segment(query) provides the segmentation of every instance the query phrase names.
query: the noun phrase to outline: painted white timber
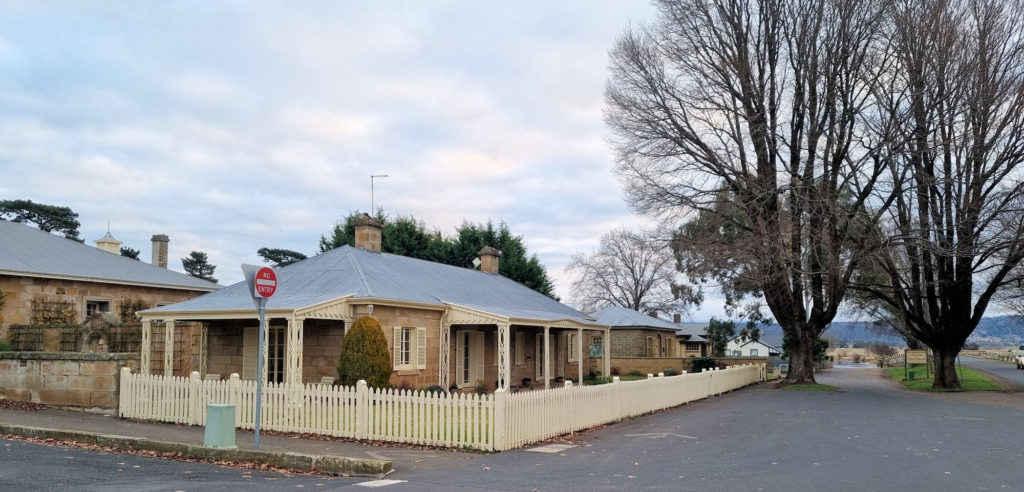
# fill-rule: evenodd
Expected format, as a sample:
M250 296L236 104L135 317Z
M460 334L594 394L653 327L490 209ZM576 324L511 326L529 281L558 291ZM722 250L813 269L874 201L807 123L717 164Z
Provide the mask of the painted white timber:
M362 380L355 387L288 383L266 383L263 388L262 429L445 447L465 447L484 450L505 450L576 431L723 393L763 380L764 368L760 365L745 365L721 370L636 381L589 386L572 385L562 388L510 394L501 389L494 395L451 394L404 390L368 388ZM255 381L242 381L236 373L224 381L204 380L197 371L186 377L134 374L126 368L120 373L120 417L205 426L207 403L235 404L237 428L253 429L255 409Z

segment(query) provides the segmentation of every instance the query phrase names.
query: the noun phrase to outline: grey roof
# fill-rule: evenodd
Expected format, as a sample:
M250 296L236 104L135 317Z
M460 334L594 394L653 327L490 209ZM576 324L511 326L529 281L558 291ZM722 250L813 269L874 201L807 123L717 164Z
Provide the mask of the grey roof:
M616 306L610 306L596 312L592 316L602 324L611 326L612 329L619 328L644 328L675 331L677 328L671 323L628 308Z
M267 309L295 310L351 295L353 299L370 298L440 305L450 303L505 317L538 320L573 320L588 324L597 324L587 315L505 277L474 270L391 254L372 252L347 246L338 248L275 270L278 278L277 292L267 301ZM151 309L146 312L195 312L251 310L255 307L244 281L218 291L183 302Z
M200 291L212 291L220 288L217 284L102 250L19 223L0 220L0 274L18 276L61 278L94 282L111 283Z
M702 336L706 331L708 323L674 323L674 325L677 329L677 336L684 336L688 338L684 339L689 342L698 342L707 343L708 339Z

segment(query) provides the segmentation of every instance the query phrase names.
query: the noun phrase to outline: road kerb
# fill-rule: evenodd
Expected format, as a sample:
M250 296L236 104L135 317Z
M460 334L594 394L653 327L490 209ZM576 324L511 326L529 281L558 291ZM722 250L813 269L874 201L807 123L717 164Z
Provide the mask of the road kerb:
M392 471L392 462L387 460L356 458L328 455L310 455L299 453L236 449L221 449L178 443L159 441L143 438L96 433L0 424L0 434L40 439L50 439L96 445L117 449L154 451L164 453L176 453L195 459L257 463L297 471L314 471L327 474L377 477L385 476Z

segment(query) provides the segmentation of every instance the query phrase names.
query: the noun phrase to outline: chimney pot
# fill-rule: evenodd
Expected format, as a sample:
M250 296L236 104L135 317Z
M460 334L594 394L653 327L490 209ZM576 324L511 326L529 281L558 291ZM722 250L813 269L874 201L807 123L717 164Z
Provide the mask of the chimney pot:
M499 274L500 259L502 252L494 247L486 246L478 252L481 262L480 270L488 273L495 274Z
M356 217L353 222L355 229L355 247L370 251L381 252L381 233L383 228L383 224L375 218L363 213Z
M168 264L168 248L169 238L167 235L160 234L156 235L153 235L151 239L152 247L152 264L166 269Z

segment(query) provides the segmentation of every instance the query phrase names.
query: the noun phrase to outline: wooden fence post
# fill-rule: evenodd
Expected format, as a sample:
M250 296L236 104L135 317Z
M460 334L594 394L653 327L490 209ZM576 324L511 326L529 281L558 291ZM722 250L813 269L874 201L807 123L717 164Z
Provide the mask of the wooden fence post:
M241 383L239 375L236 373L232 373L229 377L228 382L230 403L235 406L235 427L241 427L241 417L242 413L241 402Z
M200 392L200 373L197 371L192 371L189 376L188 407L188 421L190 425L198 425L202 423L200 417L202 410L198 409L201 403Z
M369 407L368 388L365 380L359 380L356 385L356 435L356 439L368 439L368 417Z
M494 451L501 451L507 449L506 438L506 394L504 388L499 388L495 391L493 400L494 408L494 414L492 434L493 438L492 446Z
M118 413L121 417L125 417L128 409L126 407L135 399L129 388L129 380L131 373L130 369L127 367L122 367L120 372L119 391Z

